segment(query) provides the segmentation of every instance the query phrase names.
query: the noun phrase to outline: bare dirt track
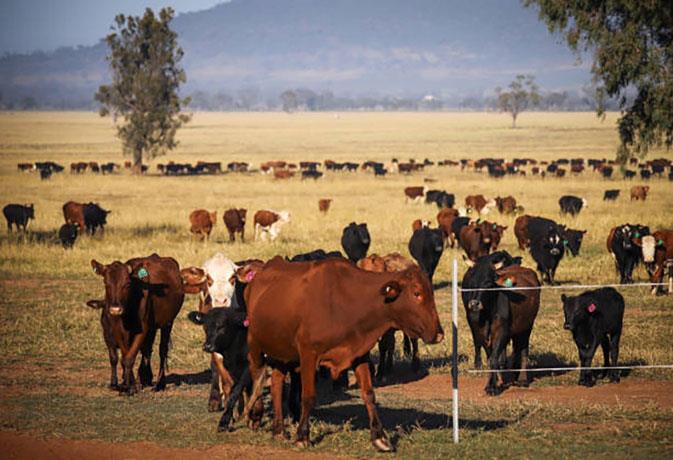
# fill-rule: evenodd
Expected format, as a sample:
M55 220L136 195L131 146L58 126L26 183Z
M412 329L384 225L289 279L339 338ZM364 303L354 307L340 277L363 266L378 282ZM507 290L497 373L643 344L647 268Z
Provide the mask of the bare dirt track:
M194 460L206 458L225 459L254 459L270 456L277 458L297 458L315 460L323 460L339 458L349 458L334 455L304 452L290 452L283 450L260 446L227 444L204 449L169 448L160 446L154 443L140 442L117 444L86 440L73 440L52 438L44 439L14 432L0 432L0 447L1 457L6 460L33 459L64 459L113 460L117 459L132 460L169 460L173 459L188 460Z
M601 405L620 405L630 407L642 407L650 404L660 408L673 408L673 382L633 379L626 378L617 384L600 384L590 388L577 385L547 386L536 387L534 383L529 388L511 387L495 398L485 396L484 391L486 377L459 377L459 400L477 403L506 403L517 400L535 401L546 404L570 406ZM417 381L399 385L393 385L377 389L377 393L395 392L412 399L450 399L450 375L433 374Z

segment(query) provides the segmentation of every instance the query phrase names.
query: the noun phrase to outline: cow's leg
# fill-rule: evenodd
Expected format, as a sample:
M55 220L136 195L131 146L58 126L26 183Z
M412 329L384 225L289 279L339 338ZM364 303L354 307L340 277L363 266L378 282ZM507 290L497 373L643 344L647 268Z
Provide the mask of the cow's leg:
M161 338L159 350L160 358L160 367L156 386L154 388L155 391L161 391L165 389L166 383L166 378L167 360L169 349L170 339L173 323L171 322L161 328Z
M412 372L417 373L420 369L420 360L418 356L418 339L414 339L410 339L411 349L411 366Z
M245 243L244 233L245 229L246 228L242 227L240 232L241 234L241 242Z
M478 340L474 333L472 334L474 349L474 365L475 369L481 369L482 367L481 344Z
M491 370L498 371L500 370L500 359L502 354L506 348L508 334L502 326L496 330L495 336L492 340L492 348L490 356L488 357L489 367ZM498 382L498 376L499 372L494 372L490 374L485 390L488 395L494 396L499 393Z
M273 368L271 376L271 395L274 413L272 433L274 437L281 438L285 436L285 431L283 411L283 390L286 373L285 371L278 368Z
M246 366L241 376L234 386L225 406L223 414L219 422L217 431L221 432L230 429L230 423L233 416L233 411L237 402L238 402L244 389L250 385L251 381L250 368Z
M523 369L519 373L518 378L515 385L527 387L529 383L527 371L528 365L529 343L530 331L514 336L513 341L514 365L512 366L516 369Z
M384 377L385 373L390 371L390 368L387 367L388 364L387 359L390 352L391 347L395 348L394 347L394 333L393 329L390 329L384 333L384 335L378 340L379 358L379 363L376 375L376 380L381 381Z
M220 376L217 369L217 365L215 361L215 357L214 354L211 358L211 388L209 397L208 402L208 412L215 412L220 410L222 401L220 386Z
M133 367L138 353L145 339L147 333L145 331L134 336L128 349L125 353L123 353L122 363L124 370L124 383L123 390L127 392L127 394L131 395L137 391Z
M299 373L291 369L290 374L290 386L288 406L289 411L293 422L296 423L299 421L301 412L301 377Z
M585 386L590 387L594 385L594 377L592 372L589 368L591 367L592 362L598 343L594 341L588 348L584 348L580 346L578 346L580 358L580 364L582 368L587 368L581 370L580 373L579 384Z
M235 242L235 239L234 230L232 230L228 229L229 234L230 242Z
M147 334L142 344L141 351L141 362L138 371L138 376L142 387L149 386L152 384L153 375L151 368L151 359L154 341L156 336L156 329L150 329Z
M248 359L250 376L253 386L250 398L244 412L248 414L249 423L249 427L254 430L258 429L263 415L263 405L261 397L265 372L264 364L261 351L249 345L250 347L248 355Z
M295 444L299 447L308 447L310 442L309 437L309 415L315 404L315 377L317 360L314 352L300 352L300 368L302 388L301 403L301 414L297 430L297 434ZM369 372L368 366L366 371Z
M610 336L610 359L612 367L616 367L618 364L620 333ZM620 380L620 371L617 369L611 369L609 375L609 381L612 383L618 383Z
M385 452L393 451L393 448L385 434L376 409L376 401L369 368L369 356L368 354L354 361L353 367L360 390L362 399L366 407L370 424L371 443L380 451Z
M603 337L600 343L603 353L604 360L602 367L606 368L610 366L609 356L610 346L610 341L607 335ZM602 369L596 373L597 378L601 379L608 375L608 369Z

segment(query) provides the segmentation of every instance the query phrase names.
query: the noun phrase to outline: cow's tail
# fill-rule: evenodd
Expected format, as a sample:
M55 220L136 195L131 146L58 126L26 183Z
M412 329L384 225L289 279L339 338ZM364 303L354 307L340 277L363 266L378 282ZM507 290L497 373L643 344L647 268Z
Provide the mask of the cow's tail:
M221 432L230 430L234 430L230 426L233 415L234 408L238 401L243 391L251 382L251 378L249 366L246 366L244 372L233 387L225 406L223 414L218 424L217 432ZM249 410L246 406L245 415ZM266 374L262 371L261 375L262 377Z

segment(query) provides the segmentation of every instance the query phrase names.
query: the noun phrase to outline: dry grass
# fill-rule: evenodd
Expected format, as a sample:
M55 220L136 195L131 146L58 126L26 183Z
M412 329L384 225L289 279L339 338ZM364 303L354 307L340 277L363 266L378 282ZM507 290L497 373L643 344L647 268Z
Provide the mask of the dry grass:
M372 237L371 252L407 251L411 222L418 217L435 221L435 206L405 205L402 190L407 185L422 185L424 177L438 180L430 185L456 194L458 203L468 194L514 195L529 213L550 217L587 232L580 257L562 260L557 280L571 284L609 283L618 280L604 242L610 227L627 222L649 224L652 228L673 227L672 183L657 178L650 181L651 195L645 203L628 201L627 190L639 181L604 180L592 172L564 179L514 178L490 179L484 174L434 167L421 174L378 178L362 173L328 173L322 181L276 181L260 174L170 178L155 176L137 178L124 174L105 176L58 174L48 181L16 171L16 162L52 160L68 166L71 161L122 161L110 122L87 113L0 113L0 202L35 202L36 218L27 237L0 235L0 365L27 359L38 362L63 361L74 368L85 368L93 362L104 364L106 359L98 324L98 314L83 306L85 300L103 295L101 280L91 273L89 262L93 257L104 262L157 252L175 257L182 265L199 264L218 250L235 259L289 255L318 248L339 249L340 230L351 221L367 221ZM520 118L520 129L511 130L506 116L491 114L344 114L337 118L332 114L198 114L180 134L181 144L178 150L160 161L248 161L254 164L270 159L305 160L388 160L392 157L441 160L489 156L551 158L566 157L612 157L617 142L614 114L601 123L591 114L526 113ZM671 363L672 298L650 296L645 288L623 289L627 305L621 363ZM577 363L576 349L568 333L562 330L560 291L545 291L532 339L533 360L540 365ZM229 206L246 207L251 215L260 208L289 209L293 219L273 245L251 242L230 244L220 217ZM104 237L79 238L73 251L64 251L56 242L56 231L62 222L61 205L68 200L97 201L112 212ZM175 327L171 362L178 368L200 373L208 361L199 348L203 332L186 321L186 313L195 307L195 299L188 300ZM193 242L188 231L188 212L199 207L218 210L218 223L210 243ZM558 196L569 193L586 197L590 205L576 220L558 216ZM420 348L427 365L435 365L433 372L446 372L449 340L437 346ZM492 215L488 218L509 226L502 248L520 255L512 231L514 218ZM462 254L457 250L447 250L434 277L439 283L449 281L451 259ZM460 353L470 357L460 368L470 368L473 346L461 312ZM444 324L449 318L449 288L435 293ZM577 376L570 374L560 377L540 379L534 385L573 384ZM620 188L623 195L616 203L602 203L605 188ZM328 216L319 215L317 201L325 196L335 199ZM671 372L635 373L652 378L673 379ZM334 440L335 451L351 436ZM524 253L524 264L532 267L532 258ZM655 152L650 155L671 158L671 153ZM646 272L638 268L637 277L644 280ZM198 411L206 406L199 398Z

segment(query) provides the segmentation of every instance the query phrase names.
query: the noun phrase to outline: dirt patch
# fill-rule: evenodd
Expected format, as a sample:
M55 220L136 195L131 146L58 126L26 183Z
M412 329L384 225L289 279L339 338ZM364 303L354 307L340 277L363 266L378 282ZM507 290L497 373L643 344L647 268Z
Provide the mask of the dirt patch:
M589 388L577 385L566 385L522 388L510 387L497 397L489 397L484 394L486 378L461 377L459 381L459 400L487 404L525 400L565 406L608 405L621 405L629 407L641 407L648 404L667 409L673 408L673 381L655 381L632 379L624 379L618 384L602 384ZM412 399L450 399L451 390L450 375L427 375L420 380L402 385L393 385L377 389L377 393L397 393Z
M121 443L116 444L97 441L88 441L51 438L46 439L29 435L12 432L0 432L0 451L3 459L9 460L28 459L58 459L85 458L91 460L111 460L116 459L131 460L135 459L152 460L167 460L171 459L190 460L197 460L205 458L231 459L255 459L268 456L274 456L282 458L322 459L349 458L340 456L325 454L276 449L268 447L236 444L225 444L202 449L170 448L147 442Z

